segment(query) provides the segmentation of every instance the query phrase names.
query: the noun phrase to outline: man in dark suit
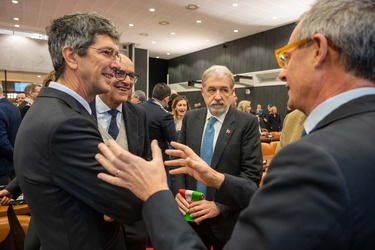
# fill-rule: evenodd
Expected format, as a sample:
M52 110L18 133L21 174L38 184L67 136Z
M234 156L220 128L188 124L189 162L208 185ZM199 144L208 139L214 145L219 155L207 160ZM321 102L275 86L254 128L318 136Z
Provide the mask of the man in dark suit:
M3 88L0 84L0 186L8 184L14 176L13 156L15 139L21 120L20 112L17 107L13 104L5 97L3 93Z
M24 92L26 96L26 98L20 103L19 108L21 115L22 119L33 104L37 96L39 95L41 88L38 84L30 84L25 87Z
M219 172L224 173L245 178L259 184L262 168L262 158L259 133L258 128L258 122L255 116L237 110L231 106L231 99L233 98L234 86L234 78L232 73L224 66L215 65L205 71L202 78L202 95L206 104L207 108L194 110L187 113L184 117L182 127L178 141L183 144L188 146L193 149L196 154L202 156L207 148L202 140L207 129L209 120L213 117L218 120L214 123L216 141L215 138L211 144L214 148L210 167ZM209 186L205 192L205 200L193 203L200 212L199 216L202 223L198 224L194 223L190 223L200 236L208 248L212 245L216 249L221 249L229 238L239 214L240 210L215 201L216 189ZM171 176L173 191L180 209L184 213L188 211L188 204L184 198L178 193L179 189L200 190L199 184L194 178L187 175Z
M41 92L21 124L15 146L15 166L18 180L28 202L33 221L43 249L125 249L125 238L122 223L134 223L142 218L140 213L143 203L126 189L113 187L104 182L97 181L97 174L104 170L93 156L98 153L97 144L103 141L96 123L91 114L89 104L97 94L109 92L112 79L121 67L117 44L120 35L110 21L95 13L77 13L54 20L47 29L49 49L56 73L56 82L51 82L48 88L42 88ZM110 222L104 220L103 215L107 215L116 221Z
M372 199L375 188L375 164L373 123L375 119L375 51L373 35L373 25L375 21L375 5L373 1L363 0L344 0L340 1L320 0L303 17L291 35L288 45L276 51L277 60L283 69L278 77L287 82L286 86L289 91L288 107L299 109L308 115L305 125L307 135L282 149L275 157L270 165L263 186L250 198L254 190L251 182L215 171L195 155L193 151L182 145L171 145L182 150L168 153L185 158L172 163L187 166L173 171L175 173L189 173L205 184L218 188L217 200L244 208L228 243L224 249L375 249L375 199ZM122 150L111 143L115 155L123 160L111 165L102 157L97 157L110 171L128 169L121 176L122 180L100 173L101 178L121 186L128 187L139 197L146 201L143 210L143 216L155 247L162 249L206 249L197 236L184 222L176 208L172 206L173 198L167 190L165 182L158 173L161 164L157 157L157 146L152 144L155 156L153 162L147 162L129 154L120 155ZM143 174L143 179L153 183L152 187L144 181L129 179L128 175ZM101 145L103 152L114 161L109 149ZM166 219L171 222L161 227Z
M150 142L155 139L158 141L159 147L161 148L165 160L169 159L167 155L163 152L168 149L170 141L177 141L178 135L175 128L173 116L165 109L167 107L171 94L171 90L167 84L163 83L157 83L154 87L152 93L152 97L145 102L140 103L139 105L144 108L147 114L148 123L149 127L149 136Z
M112 80L110 86L110 92L99 94L90 104L93 114L98 123L99 130L105 143L110 139L116 140L122 147L130 152L143 158L148 160L150 150L148 134L148 125L145 110L137 105L131 103L127 101L133 87L139 76L134 74L134 65L130 59L124 55L121 55L121 69L116 72L115 76ZM126 250L145 250L147 245L148 235L143 221L139 221L134 223L128 223L124 224L126 240ZM117 138L113 138L109 133L111 117L109 111L114 109L118 110L115 121L119 132Z

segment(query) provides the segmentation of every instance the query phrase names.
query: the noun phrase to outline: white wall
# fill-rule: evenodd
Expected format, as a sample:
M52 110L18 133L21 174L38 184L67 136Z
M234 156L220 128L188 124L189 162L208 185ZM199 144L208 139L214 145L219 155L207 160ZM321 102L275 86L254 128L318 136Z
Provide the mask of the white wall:
M42 72L49 73L53 68L48 49L47 41L28 38L26 37L0 34L0 69L3 70L15 71L36 72Z

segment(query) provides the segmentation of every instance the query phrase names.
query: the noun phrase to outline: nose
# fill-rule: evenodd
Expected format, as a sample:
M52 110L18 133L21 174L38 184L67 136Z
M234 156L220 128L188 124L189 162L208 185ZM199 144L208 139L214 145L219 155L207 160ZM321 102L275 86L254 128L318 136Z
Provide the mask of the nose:
M119 70L121 67L120 60L118 59L114 59L116 60L111 60L111 64L110 65L111 69L115 70Z
M221 100L222 98L220 94L220 90L217 90L215 93L215 100Z
M286 74L286 69L282 69L278 76L278 77L281 81L286 82L287 81Z

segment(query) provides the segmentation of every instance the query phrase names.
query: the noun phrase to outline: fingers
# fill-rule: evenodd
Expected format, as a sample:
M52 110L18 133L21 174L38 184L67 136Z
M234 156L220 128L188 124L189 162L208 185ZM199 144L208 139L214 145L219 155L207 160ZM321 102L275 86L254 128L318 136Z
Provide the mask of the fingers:
M116 177L103 173L99 173L97 176L98 178L111 184L114 185L122 187L129 188L126 181L125 181L120 178Z
M169 172L171 175L184 174L188 174L187 169L186 167L179 167L181 168L174 169L169 171Z
M115 220L110 217L106 215L102 216L105 217L103 219L107 222L112 222Z
M162 161L162 153L160 147L159 148L157 140L153 140L151 143L152 156L153 160L160 161Z

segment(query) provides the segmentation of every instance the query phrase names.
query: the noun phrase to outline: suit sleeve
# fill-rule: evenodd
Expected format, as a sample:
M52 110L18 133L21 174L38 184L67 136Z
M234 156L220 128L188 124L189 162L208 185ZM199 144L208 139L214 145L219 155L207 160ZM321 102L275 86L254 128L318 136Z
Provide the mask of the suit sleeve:
M13 159L13 147L9 141L6 129L7 123L4 117L7 115L2 111L0 113L0 156L8 159L12 161Z
M352 215L348 208L350 204L350 199L346 187L345 180L335 160L323 149L311 143L299 141L286 147L277 154L271 164L263 186L253 196L248 207L243 210L236 225L231 238L224 249L242 249L250 243L254 249L280 249L280 243L283 249L349 249L349 242L352 236L346 229L351 226L345 224ZM329 242L331 248L327 248L327 239L333 239L338 237L341 239L334 242ZM342 232L340 236L331 234L333 232ZM334 248L331 244L337 244Z
M178 137L178 134L175 128L174 119L172 115L168 113L164 118L162 122L162 127L165 137L169 143L172 141L177 141Z
M152 195L145 203L142 213L143 217L153 245L155 249L189 250L189 249L200 250L206 250L206 248L199 237L188 223L183 218L170 191L164 190L166 191L160 191Z
M101 141L101 137L95 126L94 121L77 116L64 120L51 134L50 144L51 164L51 171L53 180L57 186L101 213L105 214L122 223L130 223L140 220L143 202L134 195L127 189L114 186L97 178L98 173L103 172L108 172L95 160L95 156L99 151L97 146ZM62 195L61 199L66 197Z

